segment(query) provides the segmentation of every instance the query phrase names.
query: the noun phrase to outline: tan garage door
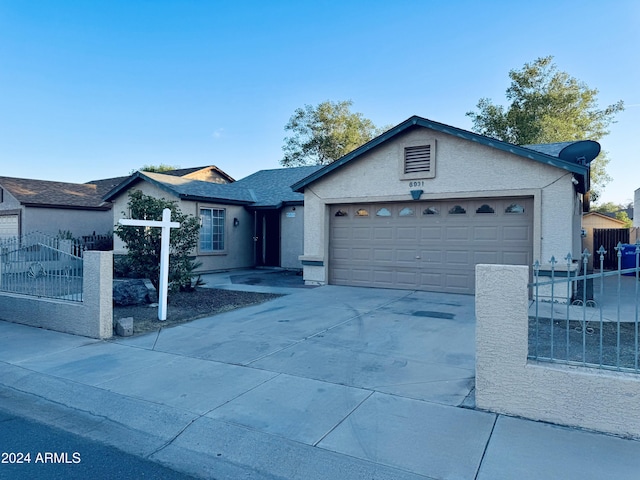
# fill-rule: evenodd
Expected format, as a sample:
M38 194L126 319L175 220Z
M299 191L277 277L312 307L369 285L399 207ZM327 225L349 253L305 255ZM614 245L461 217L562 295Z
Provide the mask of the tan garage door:
M452 201L414 202L386 204L353 204L331 206L329 280L330 284L423 290L457 293L473 293L475 285L475 265L479 263L532 264L533 204L532 198L501 198L497 199L476 199Z
M10 237L14 237L19 235L19 226L18 215L0 215L0 239L5 239Z

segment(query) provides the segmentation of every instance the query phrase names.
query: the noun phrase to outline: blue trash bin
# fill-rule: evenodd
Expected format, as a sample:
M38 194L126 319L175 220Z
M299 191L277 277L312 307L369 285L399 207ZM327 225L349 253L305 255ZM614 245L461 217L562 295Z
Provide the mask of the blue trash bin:
M624 271L624 269L636 268L636 245L632 244L621 244L621 267ZM622 274L628 276L634 276L636 275L635 271Z

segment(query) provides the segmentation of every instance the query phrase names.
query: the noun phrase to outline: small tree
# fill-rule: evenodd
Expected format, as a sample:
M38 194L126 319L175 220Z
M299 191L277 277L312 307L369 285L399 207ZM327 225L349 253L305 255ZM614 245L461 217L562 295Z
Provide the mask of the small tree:
M193 270L199 266L190 254L197 245L199 234L199 220L193 216L183 214L178 207L176 202L145 195L140 191L134 191L129 194L128 208L132 219L161 220L163 210L168 207L171 211L171 220L181 223L181 228L171 229L170 236L169 285L170 291L192 287ZM159 289L161 241L161 232L159 228L116 225L114 233L126 243L128 251L127 256L133 273L144 278L149 278L155 288Z

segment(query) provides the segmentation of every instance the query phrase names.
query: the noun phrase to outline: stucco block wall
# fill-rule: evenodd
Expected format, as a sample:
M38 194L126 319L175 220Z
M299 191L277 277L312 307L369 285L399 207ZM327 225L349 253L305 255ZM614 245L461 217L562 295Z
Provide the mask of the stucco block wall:
M589 368L560 365L529 363L527 359L528 349L528 300L527 285L529 274L527 266L476 265L476 404L478 408L498 413L627 436L640 437L640 375Z
M407 132L361 156L312 184L305 192L305 238L303 259L319 259L324 261L324 281L327 277L328 261L328 205L342 203L412 201L410 191L418 188L424 191L421 200L510 196L528 196L534 198L534 232L533 255L544 263L552 256L561 257L578 247L573 236L579 224L576 219L579 214L579 207L572 181L572 174L558 168L425 128L418 128ZM424 184L417 187L411 185L412 180L400 179L400 173L405 145L436 142L435 177L423 179ZM317 278L317 268L309 269L305 268L305 280L312 270Z
M4 293L0 293L0 317L4 320L47 329L94 338L111 338L113 330L112 291L113 287L113 252L86 251L84 255L83 292L83 302L77 302L39 298L23 295L17 295Z
M280 251L281 267L291 269L301 269L302 265L299 259L303 252L304 239L303 235L304 223L304 206L289 206L283 208L281 212L281 234Z
M254 254L253 233L254 223L253 216L241 205L228 205L204 202L184 201L178 199L154 185L147 182L142 182L120 196L115 201L112 209L113 215L113 225L117 224L118 220L125 217L122 212L128 217L128 191L141 190L145 194L171 201L177 201L182 213L199 217L199 208L221 208L226 210L225 237L225 250L221 252L211 253L195 251L193 253L202 264L197 271L202 272L250 267L254 265ZM118 236L114 234L114 254L126 254L126 246ZM233 225L234 218L238 219L240 223L237 227Z

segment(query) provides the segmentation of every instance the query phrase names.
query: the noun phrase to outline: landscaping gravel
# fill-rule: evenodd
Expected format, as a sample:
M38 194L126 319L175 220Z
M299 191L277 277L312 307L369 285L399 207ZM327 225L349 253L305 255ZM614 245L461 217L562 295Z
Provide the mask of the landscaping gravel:
M171 293L168 298L167 320L162 322L157 319L158 311L157 304L120 307L113 307L113 317L114 321L121 318L134 317L134 335L150 332L188 322L195 319L209 316L243 307L262 303L281 296L277 294L272 294L203 288L199 288L191 292L179 292Z

